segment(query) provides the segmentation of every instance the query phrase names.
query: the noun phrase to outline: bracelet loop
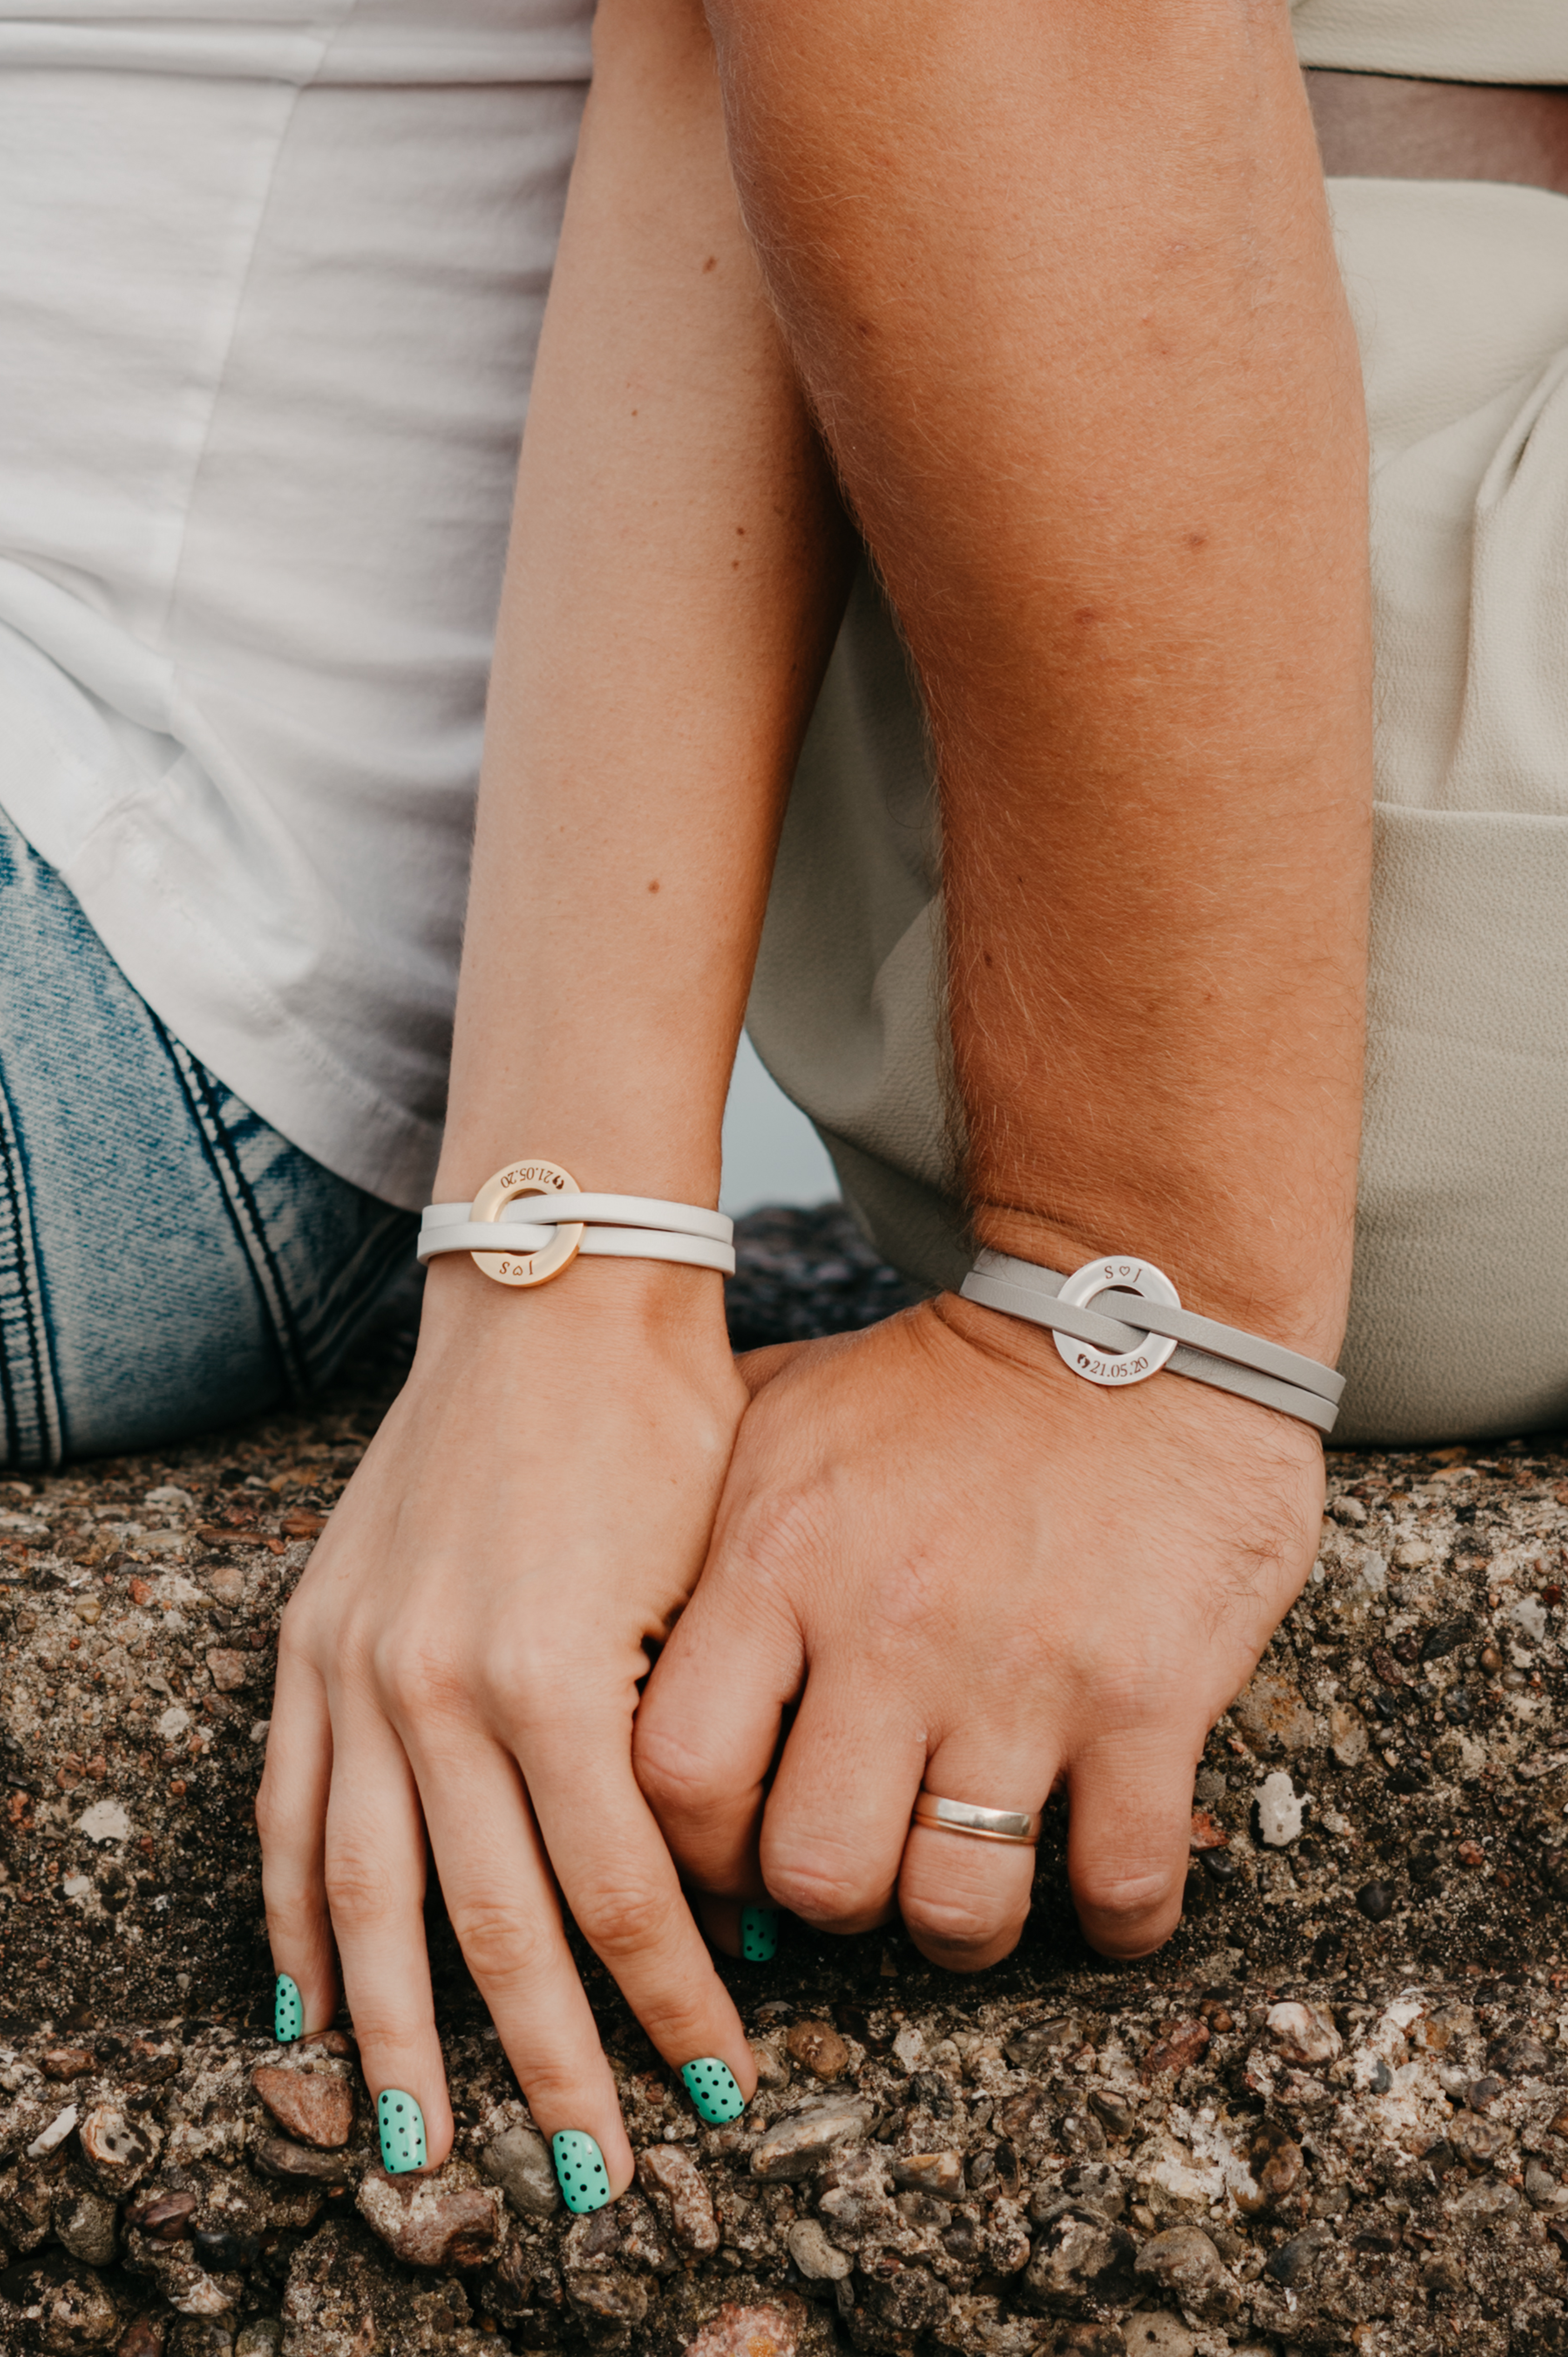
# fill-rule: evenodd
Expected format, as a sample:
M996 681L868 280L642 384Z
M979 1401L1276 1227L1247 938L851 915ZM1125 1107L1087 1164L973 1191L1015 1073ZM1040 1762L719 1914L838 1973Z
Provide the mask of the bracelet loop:
M548 1282L579 1255L652 1259L713 1269L727 1276L736 1271L732 1220L712 1210L645 1198L582 1193L564 1168L538 1157L521 1157L487 1180L473 1203L429 1204L423 1214L415 1257L423 1264L443 1254L467 1251L481 1273L507 1286L527 1287Z

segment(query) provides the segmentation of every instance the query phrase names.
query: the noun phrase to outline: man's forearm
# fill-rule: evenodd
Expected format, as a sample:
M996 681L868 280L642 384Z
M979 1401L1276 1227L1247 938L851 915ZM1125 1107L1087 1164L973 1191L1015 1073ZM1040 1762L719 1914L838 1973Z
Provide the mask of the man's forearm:
M798 359L908 636L926 691L941 771L953 1039L977 1227L985 1241L1063 1267L1115 1246L1161 1261L1191 1306L1332 1356L1348 1289L1359 1114L1371 780L1365 456L1359 377L1283 0L999 1L958 10L924 0L791 0L787 41L771 0L712 0L742 198Z
M558 1158L590 1189L714 1200L721 1114L758 934L783 797L843 599L845 533L835 495L742 229L727 168L710 38L695 0L604 0L596 27L596 71L536 373L495 661L441 1189L460 1198L522 1147Z

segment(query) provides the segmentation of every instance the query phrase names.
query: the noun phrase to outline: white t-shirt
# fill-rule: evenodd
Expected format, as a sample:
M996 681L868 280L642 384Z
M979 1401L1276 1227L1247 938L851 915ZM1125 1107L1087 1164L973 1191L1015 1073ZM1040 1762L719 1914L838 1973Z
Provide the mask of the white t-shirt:
M424 1200L439 1142L483 702L521 422L589 67L590 0L61 0L37 14L0 0L0 805L70 886L117 963L170 1029L281 1132L338 1174L398 1204Z

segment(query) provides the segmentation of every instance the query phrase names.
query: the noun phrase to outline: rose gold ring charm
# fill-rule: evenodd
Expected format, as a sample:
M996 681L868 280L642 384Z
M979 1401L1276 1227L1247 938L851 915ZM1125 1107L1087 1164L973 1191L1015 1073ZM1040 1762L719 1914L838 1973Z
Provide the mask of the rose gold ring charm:
M534 1251L472 1252L473 1264L491 1280L515 1287L537 1286L554 1277L575 1259L585 1234L584 1222L559 1224L552 1242ZM474 1223L497 1222L504 1207L522 1198L576 1194L580 1191L574 1178L557 1164L531 1157L510 1164L489 1178L474 1200L470 1216Z

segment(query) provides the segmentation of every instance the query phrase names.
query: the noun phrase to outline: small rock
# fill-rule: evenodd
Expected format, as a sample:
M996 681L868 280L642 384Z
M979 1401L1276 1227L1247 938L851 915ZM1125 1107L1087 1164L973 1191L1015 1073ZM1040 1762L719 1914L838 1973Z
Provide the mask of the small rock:
M1487 2074L1471 2083L1465 2091L1465 2102L1468 2109L1476 2113L1486 2113L1505 2091L1503 2082L1496 2076Z
M143 2317L134 2320L115 2344L115 2357L162 2357L165 2346L165 2337L162 2323L152 2317Z
M718 2249L720 2234L712 2198L701 2171L689 2153L679 2145L660 2144L645 2148L638 2159L639 2176L644 2185L662 2192L671 2203L672 2237L680 2247L697 2257L709 2255Z
M888 2164L893 2184L899 2189L918 2191L949 2201L960 2199L963 2184L963 2161L961 2153L955 2149L936 2152L893 2155Z
M1217 2247L1207 2233L1194 2225L1179 2225L1152 2236L1138 2254L1134 2272L1139 2278L1149 2278L1183 2298L1207 2287L1222 2274L1222 2263Z
M1271 1773L1258 1789L1256 1798L1260 1833L1265 1846L1283 1847L1298 1838L1302 1831L1302 1803L1287 1772L1281 1770Z
M268 2112L290 2136L318 2150L337 2151L348 2143L354 2119L354 2093L349 2080L332 2072L261 2065L252 2072L252 2085Z
M1109 2219L1118 2219L1124 2213L1125 2197L1121 2177L1109 2163L1087 2161L1078 2163L1063 2179L1063 2190L1078 2206L1093 2211Z
M1366 1723L1360 1712L1351 1705L1335 1703L1328 1712L1328 1726L1330 1747L1334 1759L1342 1767L1354 1767L1366 1758L1369 1748L1369 1735Z
M124 2113L111 2105L102 2105L90 2112L81 2123L79 2139L83 2161L93 2182L103 2191L123 2197L139 2182L157 2153L162 2136L156 2124L145 2120L133 2124Z
M1532 2156L1527 2162L1524 2174L1524 2189L1527 2200L1534 2209L1549 2212L1560 2212L1568 2208L1568 2188Z
M124 1807L116 1801L102 1800L90 1806L77 1821L78 1830L96 1844L129 1839L132 1829L130 1820Z
M117 2247L118 2207L113 2200L98 2192L82 2190L55 2220L55 2234L70 2255L87 2265L102 2269L113 2264Z
M1520 2195L1511 2185L1491 2178L1472 2185L1444 2204L1446 2212L1456 2219L1488 2222L1512 2216L1520 2207Z
M40 2056L38 2067L46 2077L57 2081L69 2081L91 2072L96 2067L96 2058L89 2050L79 2048L62 2048L48 2050Z
M786 2181L808 2177L837 2148L863 2141L872 2120L868 2104L843 2099L825 2099L769 2124L753 2151L750 2165L752 2175L768 2181Z
M248 1683L251 1668L250 1658L230 1649L220 1648L209 1651L206 1655L206 1664L215 1687L223 1692L236 1691Z
M1147 2049L1140 2066L1140 2074L1146 2082L1165 2072L1180 2072L1200 2059L1210 2042L1210 2029L1202 2020L1187 2019L1176 2022Z
M406 2265L452 2271L467 2270L483 2266L495 2256L502 2239L501 2195L497 2188L454 2182L450 2165L435 2176L391 2176L377 2168L367 2171L359 2187L355 2205L372 2230Z
M517 2126L494 2137L477 2156L481 2171L499 2185L513 2213L525 2220L551 2216L561 2205L561 2194L550 2154L542 2137L528 2126Z
M78 2124L79 2114L77 2106L73 2105L59 2113L26 2147L27 2157L31 2159L42 2158L63 2143Z
M156 2242L172 2243L185 2238L189 2220L197 2209L197 2195L188 2190L159 2191L156 2189L134 2202L126 2212L126 2225Z
M1355 1527L1364 1525L1368 1518L1365 1505L1359 1500L1348 1495L1336 1497L1329 1504L1326 1512L1343 1526Z
M1165 2311L1139 2312L1128 2317L1123 2327L1124 2345L1129 2357L1194 2357L1197 2342L1181 2319Z
M757 2071L758 2086L774 2092L788 2085L790 2074L788 2061L776 2045L763 2041L752 2042L750 2049Z
M358 2059L357 2042L349 2033L331 2028L307 2034L296 2041L290 2050L297 2057L317 2051L337 2059L353 2061Z
M1118 2138L1131 2135L1135 2120L1135 2115L1129 2103L1120 2094L1106 2089L1097 2088L1090 2091L1088 2099L1088 2107L1108 2134Z
M785 2041L790 2060L809 2070L820 2082L830 2083L841 2077L849 2065L849 2047L832 2025L816 2019L793 2024Z
M1357 1891L1355 1904L1368 1920L1375 1923L1384 1921L1393 1910L1393 1896L1386 1885L1379 1880L1372 1880Z
M1058 2204L1056 2215L1046 2222L1021 2282L1027 2302L1055 2312L1069 2312L1081 2304L1087 2292L1103 2278L1125 2271L1133 2256L1133 2240L1123 2228L1096 2212L1069 2204Z
M1196 1807L1192 1812L1189 1839L1189 1852L1196 1854L1220 1849L1228 1844L1229 1835L1207 1810Z
M790 2256L801 2275L812 2280L836 2282L847 2276L852 2271L853 2262L851 2255L835 2248L829 2241L822 2224L814 2219L799 2220L789 2230L787 2240Z
M243 2326L234 2344L234 2357L276 2357L282 2344L283 2326L281 2318L267 2317L252 2319Z
M303 2179L328 2184L345 2183L353 2174L357 2166L348 2156L312 2149L281 2136L257 2137L250 2148L255 2166L265 2175L285 2179Z
M1454 2150L1466 2161L1482 2167L1509 2148L1511 2140L1505 2126L1466 2110L1457 2113L1448 2126L1447 2140Z
M683 2357L795 2357L800 2337L799 2323L780 2307L771 2304L745 2308L726 2302L688 2345Z
M19 2351L71 2352L102 2348L115 2337L119 2318L110 2291L86 2268L55 2255L42 2255L5 2273L4 2314L14 2302L28 2319L22 2339L10 2344Z
M217 1601L230 1609L241 1606L245 1602L246 1585L244 1573L238 1566L221 1565L213 1567L204 1575L206 1587Z
M1317 1737L1315 1718L1296 1687L1285 1679L1269 1672L1258 1672L1233 1706L1233 1715L1250 1740L1266 1749L1276 1744L1289 1754L1310 1749Z
M1264 2271L1273 2281L1293 2287L1311 2277L1321 2252L1332 2240L1329 2231L1320 2224L1315 2224L1274 2249L1265 2262Z
M1003 2050L1007 2060L1016 2068L1027 2070L1035 2067L1046 2057L1072 2046L1077 2042L1077 2025L1072 2019L1062 2018L1031 2025L1015 2033L1004 2041Z
M1285 2060L1307 2067L1334 2060L1342 2051L1342 2040L1330 2015L1322 2007L1303 2003L1288 2002L1274 2005L1268 2012L1266 2025Z

